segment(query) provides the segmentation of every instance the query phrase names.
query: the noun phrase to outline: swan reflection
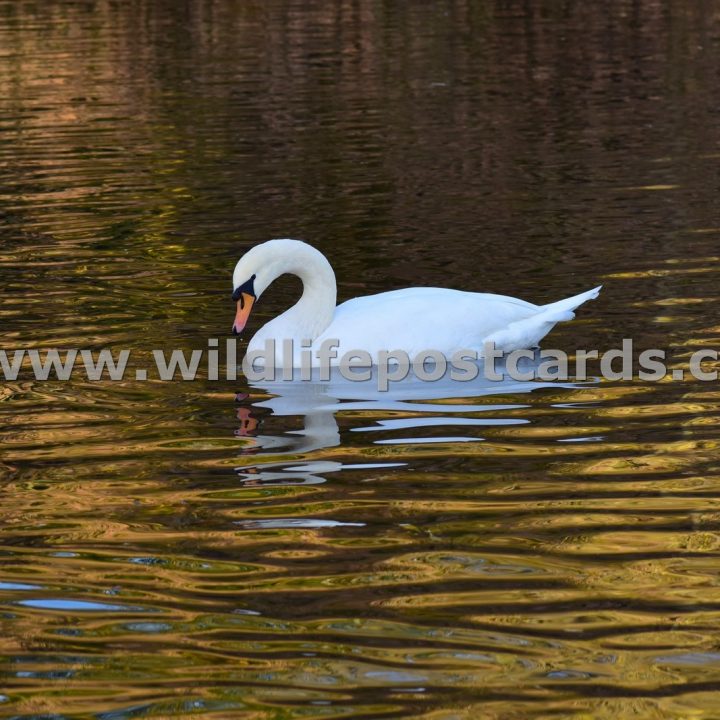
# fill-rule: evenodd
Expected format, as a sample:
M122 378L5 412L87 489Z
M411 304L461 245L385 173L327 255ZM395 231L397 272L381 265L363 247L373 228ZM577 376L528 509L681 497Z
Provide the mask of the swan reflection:
M258 461L235 469L243 484L313 484L325 482L325 474L346 470L393 468L403 466L405 462L348 464L328 459L303 462L303 456L314 451L339 447L343 443L336 416L339 412L356 414L364 418L363 424L349 429L348 433L372 433L392 431L401 434L396 437L373 439L373 445L406 445L448 442L482 442L484 438L476 433L464 435L461 429L529 423L528 419L517 417L497 417L498 412L515 410L530 407L521 401L488 403L487 397L524 395L545 387L553 389L587 387L589 382L521 381L508 377L499 362L496 367L500 380L489 380L481 373L472 381L452 380L449 375L432 382L424 381L411 374L404 380L391 383L387 391L378 390L376 377L363 381L352 381L342 376L337 368L332 368L329 380L319 380L317 370L312 380L264 381L249 384L250 393L238 396L238 418L241 424L235 434L247 440L242 455L252 455ZM296 419L303 427L270 434L262 431L271 416ZM452 434L417 435L416 429L452 427ZM519 366L522 372L539 367L538 357ZM492 413L492 417L478 417L478 413Z

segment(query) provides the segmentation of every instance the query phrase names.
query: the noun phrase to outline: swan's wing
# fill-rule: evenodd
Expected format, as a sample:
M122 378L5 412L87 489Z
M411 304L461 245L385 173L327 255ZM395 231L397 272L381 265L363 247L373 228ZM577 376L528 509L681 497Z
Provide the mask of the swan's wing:
M480 349L484 338L514 322L531 317L539 311L538 306L515 298L490 294L474 293L438 288L411 288L352 299L338 306L331 324L315 342L316 346L327 339L339 339L341 352L358 349L367 350L374 356L381 350L402 349L412 355L428 348L450 354L459 349Z

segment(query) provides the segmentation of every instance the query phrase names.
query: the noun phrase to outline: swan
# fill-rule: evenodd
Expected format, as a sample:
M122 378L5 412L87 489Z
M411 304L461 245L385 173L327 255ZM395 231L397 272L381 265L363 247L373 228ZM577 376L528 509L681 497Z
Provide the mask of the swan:
M274 341L275 367L286 366L283 342L292 340L292 367L300 367L301 349L311 347L313 364L317 364L316 350L326 341L338 341L337 357L330 361L336 365L345 352L360 350L368 353L376 364L381 352L405 351L411 359L426 350L439 351L449 359L457 351L473 351L482 356L485 344L492 342L497 350L505 352L536 347L541 339L559 322L573 319L576 307L598 296L601 286L572 297L545 305L536 305L514 297L431 287L414 287L355 298L336 306L336 279L331 265L322 253L305 242L291 239L273 239L255 246L245 253L236 264L233 274L233 300L238 304L232 332L237 336L243 332L254 304L273 281L283 274L297 275L303 283L302 296L296 304L263 326L248 342L247 352L268 350L267 340Z

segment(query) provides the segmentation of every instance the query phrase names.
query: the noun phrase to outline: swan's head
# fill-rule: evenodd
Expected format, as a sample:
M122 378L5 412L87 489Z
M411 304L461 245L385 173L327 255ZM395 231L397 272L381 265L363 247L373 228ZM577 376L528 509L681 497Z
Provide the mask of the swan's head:
M233 299L237 304L236 315L232 330L234 334L240 334L245 327L255 302L275 279L285 273L293 273L305 277L306 272L312 268L317 268L318 262L328 263L319 251L302 241L290 239L275 239L256 245L243 255L236 265L233 274Z

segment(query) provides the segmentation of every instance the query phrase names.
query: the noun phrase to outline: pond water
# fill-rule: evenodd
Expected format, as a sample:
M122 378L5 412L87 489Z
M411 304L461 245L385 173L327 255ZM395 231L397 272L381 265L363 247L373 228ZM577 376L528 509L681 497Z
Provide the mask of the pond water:
M260 718L716 718L720 685L720 394L716 383L691 380L476 384L456 390L370 398L358 389L257 386L244 381L36 381L23 377L0 385L0 619L0 715L21 718L245 717ZM327 254L337 273L340 299L411 285L434 285L515 295L541 304L603 284L601 296L548 336L546 347L609 349L632 337L637 349L667 348L670 366L683 367L694 350L719 344L715 306L720 292L720 11L714 3L646 0L609 3L442 0L435 2L235 0L0 0L0 347L129 349L142 360L155 348L199 348L227 336L235 312L230 298L233 263L253 244L274 237L303 237ZM253 320L254 328L294 302L300 285L282 278L264 295Z

